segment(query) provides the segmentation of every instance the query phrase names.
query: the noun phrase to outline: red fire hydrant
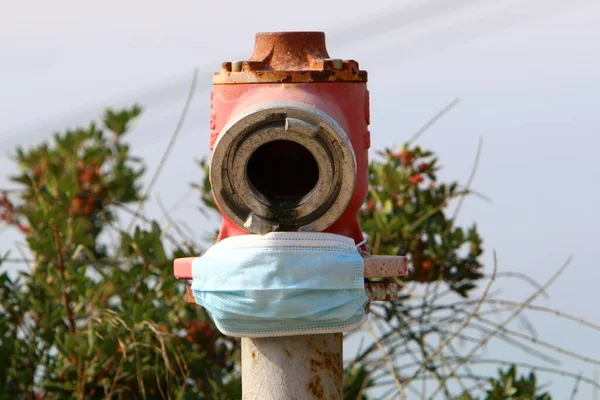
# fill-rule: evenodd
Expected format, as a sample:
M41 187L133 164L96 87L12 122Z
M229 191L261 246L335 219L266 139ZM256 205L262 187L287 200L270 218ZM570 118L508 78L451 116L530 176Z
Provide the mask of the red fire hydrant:
M211 180L216 202L224 218L218 239L246 233L264 233L277 230L324 231L352 237L359 244L363 239L357 216L366 196L368 184L369 112L369 94L366 87L367 73L359 70L358 62L330 58L325 45L325 34L320 32L257 33L254 51L249 61L223 63L221 71L214 76L214 87L211 97Z
M366 86L367 73L360 70L357 61L330 58L325 45L325 34L320 32L257 33L254 52L248 61L223 62L221 71L214 75L211 97L210 140L210 178L215 202L223 217L218 240L245 234L263 234L274 231L329 232L353 238L363 251L365 278L395 277L407 274L406 260L402 257L373 257L368 254L357 216L368 191L368 150L370 146L369 119L369 93ZM242 372L245 398L301 398L312 390L320 391L327 398L341 398L341 356L342 334L242 340ZM366 282L365 289L371 301L393 299L396 288L391 284ZM175 260L175 278L190 279L192 258ZM313 371L304 364L309 362L317 365L324 356L329 359L330 371Z

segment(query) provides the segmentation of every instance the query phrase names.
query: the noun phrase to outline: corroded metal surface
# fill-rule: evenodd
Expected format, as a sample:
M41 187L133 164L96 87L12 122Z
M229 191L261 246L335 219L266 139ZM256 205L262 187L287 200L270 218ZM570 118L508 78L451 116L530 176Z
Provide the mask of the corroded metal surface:
M371 302L380 301L391 301L395 300L399 291L400 287L397 283L391 282L370 282L365 284L365 291L368 297Z
M371 278L397 277L409 275L407 258L403 256L374 256L367 254L363 255L364 265L364 277L368 279Z
M184 299L186 303L191 304L196 304L196 302L193 293L191 289L191 285L187 284L186 283L185 288Z
M256 33L254 52L249 60L243 61L224 62L221 67L221 71L213 75L213 84L275 83L308 83L331 82L359 82L363 83L367 81L367 72L360 70L357 61L351 60L331 59L328 53L325 42L325 36L323 32L273 32L273 33Z
M340 332L336 334L292 336L294 337L253 339L247 338L242 338L242 376L243 399L279 400L284 399L306 400L313 399L342 399L343 379L343 371L342 348L343 336Z

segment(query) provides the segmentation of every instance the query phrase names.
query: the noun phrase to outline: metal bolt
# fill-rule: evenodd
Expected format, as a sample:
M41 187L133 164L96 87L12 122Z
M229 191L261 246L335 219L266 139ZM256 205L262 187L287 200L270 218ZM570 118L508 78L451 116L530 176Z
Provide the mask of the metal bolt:
M242 66L243 62L241 61L234 61L236 62L232 62L231 67L232 72L239 72L242 70Z
M341 59L328 59L330 60L327 60L331 62L334 69L339 70L343 69L343 60Z
M231 62L223 62L221 66L222 71L227 72L231 72Z

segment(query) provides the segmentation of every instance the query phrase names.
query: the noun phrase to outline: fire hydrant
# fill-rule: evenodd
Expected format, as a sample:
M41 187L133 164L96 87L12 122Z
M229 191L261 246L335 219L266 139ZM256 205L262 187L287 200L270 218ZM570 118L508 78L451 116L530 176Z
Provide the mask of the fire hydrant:
M275 231L328 232L351 237L362 251L365 264L365 278L396 277L408 273L404 257L374 257L369 255L358 220L358 214L368 191L368 151L370 144L369 92L366 86L368 73L360 70L357 61L330 58L325 45L325 34L321 32L257 33L253 54L248 61L223 62L220 72L214 74L210 120L210 178L215 202L223 217L218 240L245 234L264 234ZM242 338L242 379L244 398L276 399L297 398L342 398L342 333L262 339ZM365 288L371 301L392 300L398 287L393 284L367 282ZM175 260L175 278L191 279L191 258Z

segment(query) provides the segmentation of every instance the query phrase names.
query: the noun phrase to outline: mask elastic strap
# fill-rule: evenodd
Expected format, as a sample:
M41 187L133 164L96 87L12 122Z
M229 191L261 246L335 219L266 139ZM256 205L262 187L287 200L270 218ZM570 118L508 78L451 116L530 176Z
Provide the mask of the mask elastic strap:
M366 243L367 243L367 241L369 240L365 239L364 240L357 244L356 247L359 248Z

